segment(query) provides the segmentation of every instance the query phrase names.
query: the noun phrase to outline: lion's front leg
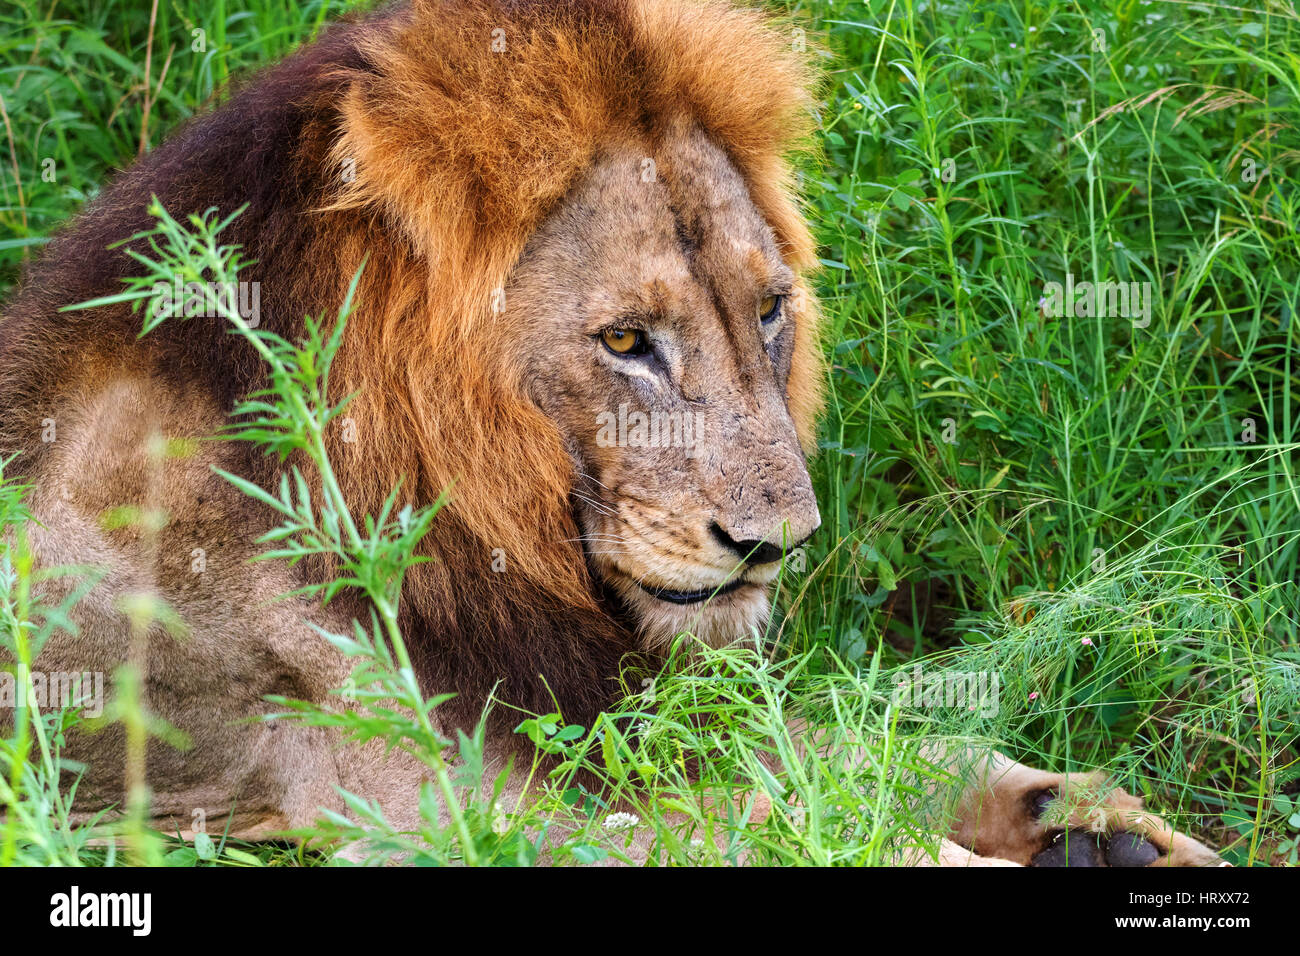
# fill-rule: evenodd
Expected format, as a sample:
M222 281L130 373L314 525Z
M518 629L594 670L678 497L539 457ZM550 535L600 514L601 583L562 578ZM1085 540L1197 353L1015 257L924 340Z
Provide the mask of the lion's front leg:
M1108 785L1102 773L1057 774L1033 769L994 751L980 762L971 785L961 797L956 820L949 835L951 841L980 855L1032 866L1125 867L1152 866L1205 866L1226 865L1210 848L1179 832L1155 814L1143 810L1141 799ZM952 864L940 860L940 865L965 865L954 852Z

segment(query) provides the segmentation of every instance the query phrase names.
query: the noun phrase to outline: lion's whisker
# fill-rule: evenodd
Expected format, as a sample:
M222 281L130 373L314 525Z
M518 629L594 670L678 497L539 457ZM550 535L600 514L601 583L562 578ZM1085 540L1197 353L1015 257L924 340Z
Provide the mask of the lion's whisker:
M583 502L599 512L606 515L612 515L616 514L616 509L602 502L576 491L571 493L575 498Z

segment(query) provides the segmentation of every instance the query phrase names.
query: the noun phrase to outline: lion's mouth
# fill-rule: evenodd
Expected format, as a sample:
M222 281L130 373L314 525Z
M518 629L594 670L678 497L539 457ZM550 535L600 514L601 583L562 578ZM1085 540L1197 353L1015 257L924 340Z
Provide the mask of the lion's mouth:
M689 591L682 591L650 586L637 581L638 585L644 591L657 599L680 605L686 605L699 603L711 598L726 595L749 583L741 578L737 578L725 584L713 587Z

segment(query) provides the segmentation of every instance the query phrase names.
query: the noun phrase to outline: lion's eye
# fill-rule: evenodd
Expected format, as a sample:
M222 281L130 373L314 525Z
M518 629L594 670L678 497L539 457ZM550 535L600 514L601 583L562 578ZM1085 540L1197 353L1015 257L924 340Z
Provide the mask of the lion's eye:
M647 337L643 331L635 329L623 329L618 328L606 330L600 335L605 346L613 353L620 356L634 356L646 354L650 350Z
M759 310L760 320L763 324L768 324L777 318L780 312L780 308L782 301L782 296L776 295L769 295L764 298L760 304Z

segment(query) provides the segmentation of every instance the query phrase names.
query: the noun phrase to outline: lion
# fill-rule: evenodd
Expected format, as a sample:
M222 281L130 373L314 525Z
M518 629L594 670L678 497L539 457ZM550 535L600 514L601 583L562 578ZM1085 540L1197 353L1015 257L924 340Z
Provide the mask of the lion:
M341 749L329 729L259 719L274 710L269 694L321 703L348 678L349 664L312 626L343 633L366 610L345 596L329 603L275 600L326 573L318 565L251 564L275 517L213 472L217 468L274 488L281 466L244 442L201 440L190 457L150 458L153 436L195 441L215 435L238 400L266 384L258 357L218 321L168 322L144 337L126 304L64 313L62 307L111 294L139 267L116 242L148 228L151 196L175 213L246 207L223 235L251 260L239 278L259 288L257 323L294 340L305 316L332 313L366 260L331 382L332 399L355 393L346 424L330 431L331 459L354 514L375 513L399 481L403 503L425 504L451 490L402 591L401 623L423 688L456 696L436 712L447 728L473 722L489 698L587 726L619 697L618 673L629 655L655 662L681 631L716 647L763 628L781 559L815 533L821 521L809 471L824 383L818 307L808 283L817 255L794 189L791 156L811 141L814 73L774 20L722 0L412 0L334 26L120 174L30 267L0 326L0 434L30 492L30 544L42 567L96 565L104 574L70 612L76 631L49 640L37 664L48 670L113 673L131 651L126 595L155 593L176 609L189 631L184 641L153 625L139 665L147 706L194 741L188 752L151 741L146 759L154 826L188 833L195 807L233 837L251 839L310 825L323 808L344 812L337 787L379 803L394 821L415 820L422 768L372 746ZM1033 770L996 754L988 756L936 861L948 864L1067 862L1040 811L1073 777ZM1104 829L1134 831L1133 846L1100 862L1204 865L1219 859L1117 790L1103 804ZM85 764L76 809L87 816L123 804L124 731L112 727L69 740L70 754ZM152 534L100 520L123 504L164 512L169 520ZM509 749L509 726L498 715L488 729L499 755Z

